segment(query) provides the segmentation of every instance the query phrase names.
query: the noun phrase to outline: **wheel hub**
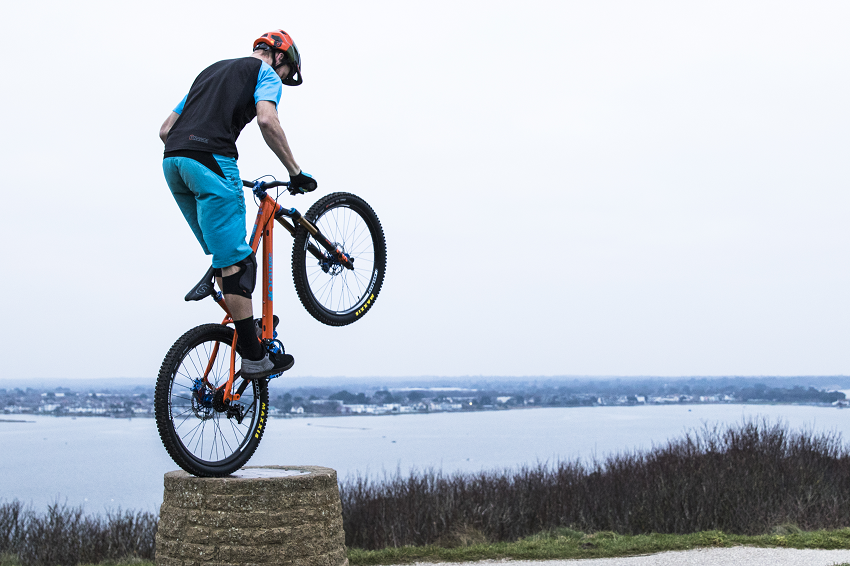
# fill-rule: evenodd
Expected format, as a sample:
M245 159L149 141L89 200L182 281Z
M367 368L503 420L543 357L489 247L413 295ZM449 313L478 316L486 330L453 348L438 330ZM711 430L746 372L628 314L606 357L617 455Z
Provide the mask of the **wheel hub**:
M336 276L343 271L344 267L335 254L326 251L323 261L318 262L324 272L332 276ZM346 254L345 250L343 245L336 242L333 243L338 253Z

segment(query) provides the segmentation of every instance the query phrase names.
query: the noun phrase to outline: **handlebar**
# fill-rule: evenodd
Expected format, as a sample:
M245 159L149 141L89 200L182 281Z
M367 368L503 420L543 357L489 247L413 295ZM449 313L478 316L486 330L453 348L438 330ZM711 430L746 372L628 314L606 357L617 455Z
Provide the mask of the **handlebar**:
M262 182L262 181L257 184L253 181L242 180L243 187L252 189L256 186L261 189L268 189L277 187L282 186L289 187L291 182L278 181Z

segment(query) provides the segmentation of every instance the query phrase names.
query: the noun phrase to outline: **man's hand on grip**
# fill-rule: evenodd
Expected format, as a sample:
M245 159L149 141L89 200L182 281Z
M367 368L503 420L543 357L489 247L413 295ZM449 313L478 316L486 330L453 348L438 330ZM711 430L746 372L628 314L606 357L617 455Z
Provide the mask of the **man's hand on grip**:
M305 193L314 191L317 187L317 182L312 176L302 171L296 175L290 177L290 190L294 193Z

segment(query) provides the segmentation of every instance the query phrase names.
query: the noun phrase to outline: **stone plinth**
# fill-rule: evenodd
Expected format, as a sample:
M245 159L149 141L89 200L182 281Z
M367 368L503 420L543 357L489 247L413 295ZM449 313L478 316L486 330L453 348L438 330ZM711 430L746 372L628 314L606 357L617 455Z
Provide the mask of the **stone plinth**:
M156 566L171 566L287 565L296 566L347 566L339 492L335 470L316 466L246 467L231 476L223 478L198 478L180 470L165 474L165 489L156 538Z

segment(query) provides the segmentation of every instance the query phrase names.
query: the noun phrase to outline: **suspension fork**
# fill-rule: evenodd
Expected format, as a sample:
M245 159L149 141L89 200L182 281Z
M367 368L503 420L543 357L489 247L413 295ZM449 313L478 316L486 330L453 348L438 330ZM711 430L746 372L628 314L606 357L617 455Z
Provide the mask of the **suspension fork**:
M294 239L295 236L296 228L282 216L275 216L275 220L287 230ZM308 242L307 247L307 251L311 253L318 261L323 261L325 258L321 251L311 242ZM305 223L309 223L305 219Z
M294 225L289 223L284 217L288 217L306 229L315 240L345 268L353 270L353 259L343 251L341 247L333 243L326 237L322 234L320 230L306 219L295 208L287 209L280 207L275 215L275 219L295 238L296 230ZM325 255L312 243L308 242L307 249L317 260L321 261L325 260Z

